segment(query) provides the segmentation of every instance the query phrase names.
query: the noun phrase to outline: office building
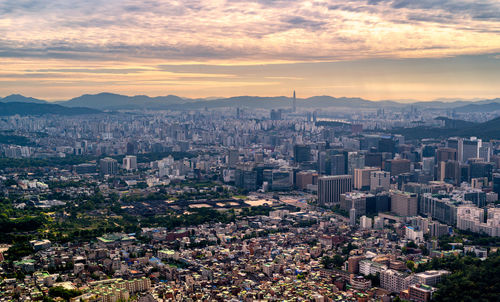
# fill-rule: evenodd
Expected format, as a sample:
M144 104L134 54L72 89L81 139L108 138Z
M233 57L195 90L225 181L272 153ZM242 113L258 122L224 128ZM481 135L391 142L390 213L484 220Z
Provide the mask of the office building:
M292 189L293 183L293 173L291 170L283 169L279 169L277 170L273 170L272 173L272 184L271 186L272 190L283 191L287 191Z
M444 276L445 276L451 273L450 272L445 270L429 270L431 271L427 271L415 274L414 278L415 278L416 283L430 286L434 286L441 282Z
M406 159L390 159L385 161L384 166L384 170L388 172L390 172L391 176L396 176L401 174L410 172L411 165L410 160Z
M337 176L326 176L318 178L318 203L320 204L339 203L341 194L352 191L353 185L353 180L351 175L339 175Z
M437 163L441 162L445 162L449 160L452 160L457 161L457 150L453 148L440 148L436 150L436 159Z
M227 160L228 167L233 168L235 168L239 161L239 151L235 149L232 149L228 151Z
M363 215L360 219L360 227L363 229L371 229L372 227L372 219Z
M457 152L457 160L461 162L464 162L463 151L463 139L461 138L449 138L447 141L447 147L450 148L455 149Z
M128 171L137 170L137 157L132 155L128 155L123 158L122 166L123 168L124 169Z
M380 287L385 289L390 292L394 292L398 293L402 291L407 289L413 282L413 276L402 272L396 271L392 269L390 269L380 272Z
M475 137L470 137L472 138L463 140L463 161L467 161L472 158L478 158L479 156L479 151L482 145L482 140Z
M371 167L377 167L382 168L382 153L374 153L370 152L366 154L365 155L365 165Z
M100 171L101 175L116 175L118 168L117 170L118 165L116 160L108 157L109 158L104 158L100 160Z
M345 175L346 173L346 168L345 170L346 164L346 158L344 154L335 154L330 157L330 175Z
M347 162L348 167L348 171L347 171L349 175L354 175L354 170L356 169L360 169L365 167L365 161L364 154L363 154L359 152L349 152L348 155L348 164Z
M390 189L390 173L385 171L371 171L370 174L370 190L373 191L386 191Z
M390 205L390 196L388 192L380 192L382 193L378 193L375 195L369 194L366 198L366 214L369 215L377 214L383 212L389 212L391 208Z
M419 213L420 213L437 220L448 225L456 226L457 216L457 206L461 203L450 198L446 195L434 195L431 193L423 193L420 199L419 209Z
M411 216L416 216L418 207L418 198L417 194L398 191L392 191L391 194L391 212L397 215L406 217Z
M294 145L294 159L295 163L302 163L306 162L311 161L311 147L312 146L308 145L296 144L298 145Z
M500 195L500 174L494 174L493 177L493 191L498 194Z
M386 152L390 153L394 155L396 151L396 143L392 138L388 137L382 137L378 142L378 152Z
M300 190L311 190L315 187L317 187L318 177L318 173L315 171L301 171L296 174L296 187Z
M366 206L367 198L374 197L372 194L368 194L356 192L347 192L340 195L340 209L341 209L347 212L352 208L356 209L356 213L357 217L364 215L366 215Z
M354 169L354 188L358 190L361 190L366 191L370 190L371 178L371 173L375 171L379 171L379 168L367 167L366 168L358 169Z

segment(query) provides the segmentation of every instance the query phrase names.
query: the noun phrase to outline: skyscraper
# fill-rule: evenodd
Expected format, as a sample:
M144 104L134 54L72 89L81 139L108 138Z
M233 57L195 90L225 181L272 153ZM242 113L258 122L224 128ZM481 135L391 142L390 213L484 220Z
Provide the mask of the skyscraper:
M295 163L302 163L307 162L311 160L311 146L309 145L296 144L295 146L294 144L294 157Z
M137 168L137 158L136 156L128 155L124 158L123 159L123 164L122 162L123 169L125 169L129 171L138 169Z
M115 159L109 158L105 158L100 160L100 171L102 175L113 175L117 174L117 162Z
M333 203L338 203L340 200L340 195L346 192L352 191L353 185L353 177L350 175L341 175L337 176L327 176L318 178L318 204Z
M391 194L391 211L395 214L399 216L416 216L417 214L418 202L418 198L416 194L397 191L393 191Z
M330 157L330 174L333 175L342 175L346 174L345 165L346 167L346 159L344 155L345 154L337 154Z
M296 112L296 93L294 89L293 94L293 112Z

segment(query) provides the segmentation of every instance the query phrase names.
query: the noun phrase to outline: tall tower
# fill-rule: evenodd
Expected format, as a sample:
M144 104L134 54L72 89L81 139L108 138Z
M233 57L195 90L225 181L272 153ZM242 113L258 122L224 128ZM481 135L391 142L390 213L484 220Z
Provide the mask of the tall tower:
M296 93L294 89L293 94L293 112L296 112Z

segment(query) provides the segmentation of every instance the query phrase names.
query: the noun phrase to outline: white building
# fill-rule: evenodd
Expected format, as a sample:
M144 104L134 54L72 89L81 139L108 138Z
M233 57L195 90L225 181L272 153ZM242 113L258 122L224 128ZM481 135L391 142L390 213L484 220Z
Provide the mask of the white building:
M360 219L360 225L362 229L371 229L372 227L372 219L365 216L362 216Z
M123 164L122 162L123 169L127 170L128 171L137 170L137 157L132 155L128 155L124 158L123 159Z
M380 286L385 289L389 291L398 293L408 288L412 284L414 283L414 279L412 275L411 275L390 269L380 272Z
M427 285L430 286L434 286L439 283L440 283L444 275L450 274L450 272L445 270L430 270L432 271L427 271L415 274L415 282L421 284Z
M369 275L375 275L384 271L388 269L387 266L373 261L367 260L361 260L359 264L359 273L366 276Z

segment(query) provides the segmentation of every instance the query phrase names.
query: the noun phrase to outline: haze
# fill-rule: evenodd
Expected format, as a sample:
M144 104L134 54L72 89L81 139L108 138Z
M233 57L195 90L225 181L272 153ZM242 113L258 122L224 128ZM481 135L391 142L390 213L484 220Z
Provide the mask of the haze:
M297 0L253 1L235 0L221 1L116 1L79 1L32 0L28 1L3 1L0 5L0 96L17 93L50 100L60 100L86 93L112 92L133 95L137 94L160 95L174 94L186 97L249 95L269 96L290 94L291 88L296 89L301 97L320 95L359 97L371 99L414 99L427 100L444 97L459 98L491 98L499 96L500 56L500 4L494 0L474 1L455 0L393 1L376 0L360 1L301 1Z

